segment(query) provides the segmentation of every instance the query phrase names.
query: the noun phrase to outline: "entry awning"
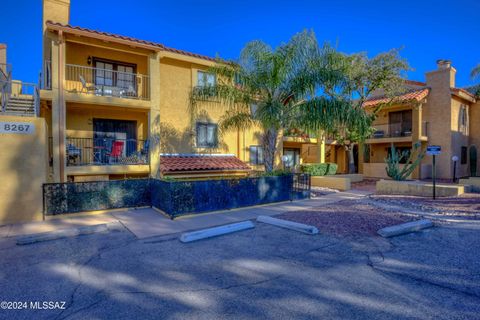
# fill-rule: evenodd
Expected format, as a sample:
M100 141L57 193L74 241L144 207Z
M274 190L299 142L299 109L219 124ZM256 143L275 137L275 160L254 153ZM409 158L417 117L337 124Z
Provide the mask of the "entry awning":
M229 154L161 154L160 159L160 167L162 174L189 173L216 172L233 171L237 172L241 171L246 172L252 169L245 163L233 155Z

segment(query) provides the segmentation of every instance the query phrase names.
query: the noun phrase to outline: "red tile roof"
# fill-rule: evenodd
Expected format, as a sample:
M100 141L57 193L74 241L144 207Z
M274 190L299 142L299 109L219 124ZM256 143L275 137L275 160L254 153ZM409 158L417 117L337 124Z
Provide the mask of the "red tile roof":
M409 85L424 86L426 86L426 84L427 83L418 81L412 80L405 80L405 83Z
M430 88L423 88L421 89L413 90L409 92L399 95L393 98L388 98L384 96L376 97L371 98L366 100L363 104L364 107L372 106L391 102L396 103L404 103L412 101L416 101L418 102L424 99L428 95Z
M464 89L460 88L451 88L452 93L457 94L462 93L468 96L473 99L475 99L475 95L468 91Z
M164 46L163 44L153 42L130 37L126 36L84 28L78 26L74 26L67 24L63 24L51 21L47 21L46 24L49 28L56 30L70 31L70 32L83 34L87 36L98 37L103 37L112 38L120 41L125 42L123 41L134 43L139 45L153 50L173 52L179 54L198 58L211 61L217 61L217 59L215 58L186 51Z
M192 155L184 155L181 154L177 155L160 155L160 168L162 173L174 173L200 171L248 171L252 169L249 166L234 156L232 155L202 155L198 154Z

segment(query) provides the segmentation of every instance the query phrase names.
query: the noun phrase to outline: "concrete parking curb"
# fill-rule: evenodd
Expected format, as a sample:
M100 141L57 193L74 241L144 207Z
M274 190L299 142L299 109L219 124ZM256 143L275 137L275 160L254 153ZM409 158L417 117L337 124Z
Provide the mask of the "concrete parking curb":
M313 226L285 220L280 219L267 216L259 216L257 219L258 222L269 224L288 229L308 234L312 235L317 234L319 232L317 228Z
M410 222L383 228L376 232L383 237L391 237L405 234L422 230L428 228L433 227L432 221L426 219L415 221Z
M25 245L40 242L59 239L63 238L79 236L108 231L119 230L123 229L123 227L120 223L116 222L101 224L95 225L78 227L42 233L33 234L24 236L16 237L16 245Z
M254 228L256 226L250 221L245 221L237 223L229 224L217 227L209 228L191 232L183 233L180 237L180 242L186 243L199 240L213 237L231 233L248 229Z

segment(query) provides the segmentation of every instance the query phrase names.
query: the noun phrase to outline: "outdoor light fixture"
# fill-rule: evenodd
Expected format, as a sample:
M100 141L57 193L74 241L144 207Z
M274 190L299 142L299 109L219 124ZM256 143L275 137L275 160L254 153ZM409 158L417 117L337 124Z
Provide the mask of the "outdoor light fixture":
M90 65L91 65L92 61L92 57L90 56L88 56L87 60L87 64Z
M286 155L283 155L281 158L281 159L283 163L284 169L287 169L287 162L289 159L290 158Z
M453 157L452 155L453 167L453 181L451 181L455 183L456 179L456 164L459 159L458 156L454 155Z

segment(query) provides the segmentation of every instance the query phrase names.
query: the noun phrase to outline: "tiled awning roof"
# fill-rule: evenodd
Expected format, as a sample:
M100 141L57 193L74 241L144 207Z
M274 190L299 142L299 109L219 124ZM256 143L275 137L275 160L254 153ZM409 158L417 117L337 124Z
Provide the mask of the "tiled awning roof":
M451 93L455 95L457 95L463 98L468 98L466 99L474 101L476 97L475 96L473 93L468 91L468 90L460 88L451 88ZM461 96L463 95L467 96L465 97Z
M413 90L397 96L392 98L393 97L387 97L383 96L377 97L373 97L365 101L363 104L364 107L372 106L382 104L393 102L394 103L404 103L414 101L419 102L425 98L428 94L430 89L428 88L423 88L421 89Z
M233 155L214 155L186 154L166 155L162 154L160 157L160 169L163 174L168 173L194 172L197 171L250 171L251 169L249 166L237 158Z
M202 59L212 61L216 61L215 58L186 51L173 48L167 47L162 44L126 36L119 35L111 33L94 30L77 26L73 26L68 24L63 24L51 21L47 21L46 24L48 28L55 30L62 30L62 31L75 33L96 38L110 38L111 41L128 42L132 44L136 44L140 47L143 47L148 49L162 51L166 51L188 56Z

